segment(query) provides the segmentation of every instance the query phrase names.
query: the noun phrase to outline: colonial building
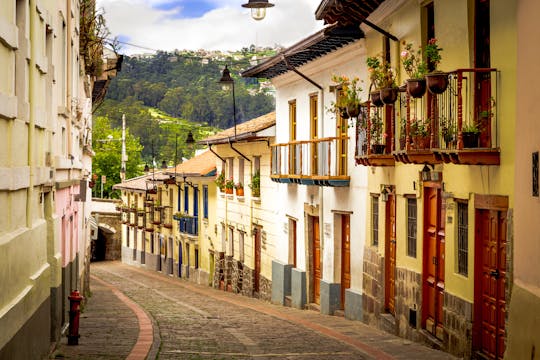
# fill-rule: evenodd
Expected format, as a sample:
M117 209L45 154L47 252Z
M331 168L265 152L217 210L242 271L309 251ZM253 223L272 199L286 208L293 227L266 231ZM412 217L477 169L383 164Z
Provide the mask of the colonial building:
M71 0L59 1L17 1L7 0L0 4L0 133L0 238L2 296L0 300L0 358L28 358L45 357L50 348L50 343L58 341L62 330L67 324L69 303L67 297L72 290L85 288L87 284L85 270L88 264L90 202L90 192L87 185L91 169L91 128L92 92L96 73L88 71L86 60L101 60L101 51L93 52L93 58L84 58L80 54L88 53L88 46L100 51L102 45L99 41L92 44L80 45L81 39L88 35L86 28L82 30L79 3ZM91 19L95 9L91 6L85 14Z
M214 257L216 238L215 211L216 207L215 166L215 155L209 151L205 151L171 169L167 169L124 181L112 187L122 192L122 204L118 206L122 213L122 261L129 264L137 264L167 274L189 279L200 284L210 285L214 266Z
M356 161L368 169L369 214L366 220L367 237L363 260L363 316L365 321L410 339L424 341L468 359L478 354L488 358L502 358L505 352L509 290L514 270L511 256L513 247L514 163L516 108L516 3L502 0L448 1L381 0L365 1L322 1L315 15L327 23L356 26L363 30L371 76L381 72L384 80L395 78L398 89L375 79L369 101L361 115L363 125L357 128ZM429 56L426 65L428 71L443 71L426 76L428 91L404 83L409 77L404 61L412 54L424 59Z
M226 290L270 300L272 289L272 260L276 258L279 252L277 239L280 233L275 224L275 210L280 206L276 194L276 185L270 181L270 148L275 136L275 113L270 113L243 123L198 142L207 146L217 157L217 172L216 185L220 189L217 201L215 232L218 240L212 244L214 268L213 277L213 286Z
M275 226L279 231L275 245L276 251L272 274L273 284L273 301L303 308L308 305L326 314L344 313L349 319L362 319L362 262L366 233L365 227L367 199L367 168L355 166L355 127L358 113L352 118L335 106L346 96L346 90L354 90L356 100L362 97L362 81L366 79L365 66L366 49L363 33L357 26L341 26L335 23L297 43L276 56L244 72L245 77L270 78L276 89L276 144L272 144L270 176L275 188L273 196L276 207ZM348 80L346 89L336 82L339 78Z

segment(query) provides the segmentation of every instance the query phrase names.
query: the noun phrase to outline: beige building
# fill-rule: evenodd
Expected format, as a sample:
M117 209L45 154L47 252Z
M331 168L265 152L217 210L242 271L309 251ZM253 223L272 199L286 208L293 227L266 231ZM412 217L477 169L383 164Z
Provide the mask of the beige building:
M87 53L88 48L80 46L80 40L88 34L80 25L79 2L71 0L44 1L30 0L5 0L0 3L0 240L0 282L2 286L0 307L0 358L34 358L46 356L52 342L59 341L61 329L68 323L68 296L72 290L85 288L89 227L90 218L88 179L91 172L91 111L95 77L99 72L89 72L81 54ZM102 56L99 50L93 58Z
M213 259L214 265L213 286L225 290L243 294L247 296L254 296L269 300L271 296L272 262L276 257L276 239L280 234L275 225L275 209L279 206L275 197L275 184L270 181L270 146L275 136L275 113L270 113L218 133L198 142L207 145L217 158L217 175L216 182L218 189L216 216L216 228L217 240L213 245Z
M517 83L515 137L515 193L514 232L512 254L513 275L509 282L510 298L508 309L507 348L505 359L530 359L537 358L540 351L540 272L538 266L540 255L540 242L538 238L540 226L539 169L540 134L540 109L538 105L539 94L532 85L531 81L538 77L535 72L538 67L540 51L537 46L531 46L540 36L540 30L537 25L540 3L534 0L521 0L517 8Z

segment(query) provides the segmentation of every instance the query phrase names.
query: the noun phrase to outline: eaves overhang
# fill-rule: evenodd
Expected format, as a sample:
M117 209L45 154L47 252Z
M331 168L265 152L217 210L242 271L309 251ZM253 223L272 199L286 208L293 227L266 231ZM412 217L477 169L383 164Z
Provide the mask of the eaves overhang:
M346 26L336 23L330 25L272 57L258 65L248 69L240 74L244 77L266 78L270 79L276 77L301 66L316 59L339 49L364 37L364 34L358 25Z
M324 20L325 24L332 24L337 22L343 26L358 26L386 0L322 0L315 13L317 20Z

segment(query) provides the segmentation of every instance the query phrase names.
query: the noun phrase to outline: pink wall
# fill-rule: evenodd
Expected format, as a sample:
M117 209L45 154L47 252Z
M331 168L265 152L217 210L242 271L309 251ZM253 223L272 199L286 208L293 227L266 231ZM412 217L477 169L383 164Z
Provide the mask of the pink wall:
M60 230L62 261L62 266L64 267L74 260L79 246L78 232L78 202L74 201L75 194L78 194L79 190L79 186L68 187L63 189L57 190L55 195L56 213L61 220Z

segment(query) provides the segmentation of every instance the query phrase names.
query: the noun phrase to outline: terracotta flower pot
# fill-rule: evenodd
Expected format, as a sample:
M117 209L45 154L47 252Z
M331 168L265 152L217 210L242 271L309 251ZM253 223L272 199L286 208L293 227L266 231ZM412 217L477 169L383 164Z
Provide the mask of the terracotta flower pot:
M429 91L433 94L439 94L443 93L446 89L448 85L448 74L441 72L436 72L425 75L426 79L426 84Z
M411 97L416 98L420 98L425 94L426 90L426 80L424 79L408 79L406 82L407 92Z
M244 196L244 188L237 188L236 191L236 195L239 196Z
M375 91L370 93L372 104L377 107L380 107L384 105L384 104L381 99L380 95L380 91Z
M397 99L398 93L398 88L394 87L392 88L385 88L380 90L380 97L383 103L387 105L391 105L394 104Z

